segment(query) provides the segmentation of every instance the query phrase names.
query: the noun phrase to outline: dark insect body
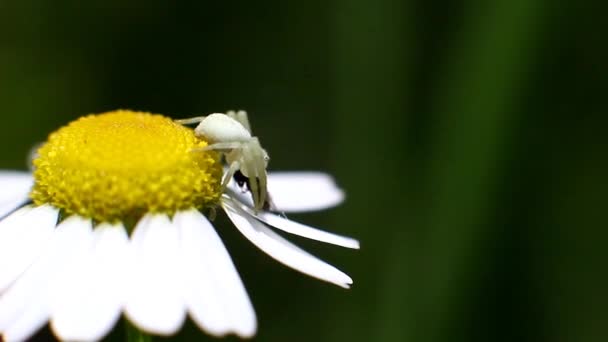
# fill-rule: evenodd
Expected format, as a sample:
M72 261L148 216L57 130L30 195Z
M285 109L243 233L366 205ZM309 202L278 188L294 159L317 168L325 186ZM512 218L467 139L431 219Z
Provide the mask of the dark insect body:
M249 178L244 175L240 170L238 170L234 173L233 178L239 187L243 188L245 185L247 189L251 194L251 189L250 185ZM262 207L263 210L270 211L271 209L270 200L268 194L267 197Z

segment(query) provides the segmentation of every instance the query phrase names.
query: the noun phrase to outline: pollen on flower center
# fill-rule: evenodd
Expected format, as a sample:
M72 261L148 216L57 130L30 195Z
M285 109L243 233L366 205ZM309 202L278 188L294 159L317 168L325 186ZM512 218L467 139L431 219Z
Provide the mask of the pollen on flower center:
M38 157L33 161L35 184L30 196L37 205L49 203L69 214L75 214L101 221L113 221L135 218L146 212L162 212L171 214L178 210L213 205L219 200L222 169L217 154L212 152L192 153L193 148L206 146L206 142L196 137L191 129L182 126L163 116L124 110L120 110L102 114L83 117L51 134L48 140L38 151Z

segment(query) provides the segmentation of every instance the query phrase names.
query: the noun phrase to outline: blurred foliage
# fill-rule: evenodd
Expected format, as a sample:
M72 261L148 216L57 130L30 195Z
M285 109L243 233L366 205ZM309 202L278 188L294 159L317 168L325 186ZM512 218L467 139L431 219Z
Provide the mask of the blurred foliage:
M299 220L361 239L362 251L346 251L300 239L295 242L348 272L356 280L352 290L345 291L303 276L272 261L244 240L220 217L221 233L249 291L259 317L258 340L263 341L461 341L605 341L608 337L608 286L606 266L608 172L607 27L601 1L557 2L546 0L445 1L379 0L374 2L354 0L292 2L124 1L53 1L0 2L0 143L4 147L0 167L25 170L27 152L50 132L78 116L119 108L153 111L179 118L242 107L250 112L254 130L272 155L271 169L317 169L334 173L348 195L346 203L333 211L293 217ZM206 338L189 323L176 339ZM108 339L121 340L124 334L118 328Z

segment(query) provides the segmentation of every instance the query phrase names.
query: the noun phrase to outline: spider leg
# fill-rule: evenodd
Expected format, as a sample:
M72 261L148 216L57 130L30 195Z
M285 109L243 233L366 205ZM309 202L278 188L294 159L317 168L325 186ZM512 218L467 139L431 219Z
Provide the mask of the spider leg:
M242 157L244 162L241 168L248 177L249 179L249 187L252 194L254 204L254 208L256 212L262 207L260 200L258 184L258 180L257 169L255 163L255 158L251 155L252 149L251 142L244 146Z
M184 125L194 124L199 123L204 120L206 116L197 116L199 117L195 117L183 119L179 119L173 120L177 123Z
M226 113L226 115L233 119L237 121L245 128L251 133L251 128L249 122L248 117L246 112L242 110L236 111L231 110Z
M232 177L233 177L236 171L240 169L241 164L240 162L235 160L230 164L229 168L226 172L223 177L224 177L222 181L222 193L225 190Z
M267 180L265 156L265 152L261 147L258 140L255 138L255 142L251 142L257 146L251 149L256 152L254 158L256 170L256 177L259 183L259 192L260 210L265 206L267 198Z
M204 147L200 147L192 149L192 151L202 151L219 150L223 152L226 152L223 150L228 150L226 151L243 148L242 147L242 143L240 142L221 142L219 143L215 143L208 145Z

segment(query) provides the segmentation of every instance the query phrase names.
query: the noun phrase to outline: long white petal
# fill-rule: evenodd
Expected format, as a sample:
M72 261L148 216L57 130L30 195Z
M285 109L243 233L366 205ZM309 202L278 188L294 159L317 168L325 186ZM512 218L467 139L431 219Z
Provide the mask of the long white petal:
M183 282L181 275L179 261L179 240L178 231L165 215L149 214L143 217L135 228L131 240L131 247L133 251L133 260L129 274L129 291L126 298L126 314L130 320L142 330L161 335L169 335L175 333L181 326L185 318L186 310L182 294Z
M267 186L270 197L277 211L288 212L302 212L322 210L333 207L341 203L344 199L344 193L336 184L333 178L327 174L319 172L272 172L268 174ZM251 207L253 204L250 192L243 193L237 186L233 180L230 184L231 189L235 192L241 202L246 203Z
M14 229L19 229L19 225L15 225L15 222L18 222L19 220L23 220L23 216L27 213L30 212L33 207L31 206L25 206L7 216L6 218L0 220L0 242L7 239L8 236L13 233Z
M235 205L229 199L224 199L221 204L231 220L242 234L255 245L269 255L278 261L294 269L311 276L337 285L346 288L352 283L352 279L347 275L336 268L324 262L301 249L283 238Z
M27 201L29 192L33 184L33 178L31 174L26 172L12 171L0 171L0 217L2 217L15 209L25 202Z
M63 278L54 286L51 325L56 336L62 340L79 341L89 341L100 340L110 331L120 317L124 296L123 289L129 255L129 242L127 234L122 224L101 224L94 229L91 246L80 258L69 267Z
M173 219L180 232L181 247L184 269L185 285L184 294L191 317L199 327L213 335L218 336L234 333L245 338L251 337L256 333L257 324L255 312L242 282L226 248L210 222L197 209L177 213Z
M244 211L271 226L289 233L315 240L340 246L348 248L359 249L360 245L358 240L348 237L328 232L299 223L274 214L269 212L262 211L256 214L251 208L245 205L239 205L239 203L235 203Z
M48 205L44 205L34 208L23 208L12 214L0 222L0 293L3 293L12 282L21 274L26 270L41 252L42 247L51 235L57 222L58 210Z
M50 285L59 274L64 265L74 259L73 255L79 255L79 250L86 249L91 233L91 221L74 216L65 220L55 229L36 260L10 287L0 298L0 328L6 341L22 341L27 339L43 326L49 320L51 296Z

